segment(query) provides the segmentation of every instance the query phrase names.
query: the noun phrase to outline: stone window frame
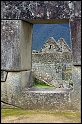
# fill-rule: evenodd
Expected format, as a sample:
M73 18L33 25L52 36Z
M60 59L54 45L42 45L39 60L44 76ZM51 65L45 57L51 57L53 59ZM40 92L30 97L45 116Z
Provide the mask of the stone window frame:
M28 19L24 21L26 21L32 23L34 25L34 24L69 24L70 25L70 19L47 19L48 20L44 19L44 20L40 19L38 20L36 19L36 20L33 20L33 19ZM71 39L71 35L70 35L70 39ZM59 20L62 20L62 21L59 21ZM71 30L70 30L71 33ZM70 43L72 43L70 42ZM33 62L31 61L31 62ZM46 21L45 20L46 20ZM51 20L52 20L52 21ZM58 21L57 20L58 20ZM40 22L41 21L41 22ZM45 22L45 23L44 22ZM62 23L61 23L62 22ZM69 26L70 27L70 26ZM52 46L52 45L51 45ZM62 46L61 46L62 47ZM31 54L32 55L32 54ZM32 64L32 63L31 63ZM59 70L59 69L58 69ZM57 70L56 71L57 71ZM58 73L58 72L57 73Z

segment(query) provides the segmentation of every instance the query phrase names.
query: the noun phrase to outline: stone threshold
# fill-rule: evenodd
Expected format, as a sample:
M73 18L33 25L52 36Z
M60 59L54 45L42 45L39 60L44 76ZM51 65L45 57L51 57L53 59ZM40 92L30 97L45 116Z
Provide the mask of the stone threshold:
M63 93L72 92L74 90L71 88L66 88L68 89L64 88L40 88L33 87L29 88L26 88L22 91L24 92L28 92L41 93Z

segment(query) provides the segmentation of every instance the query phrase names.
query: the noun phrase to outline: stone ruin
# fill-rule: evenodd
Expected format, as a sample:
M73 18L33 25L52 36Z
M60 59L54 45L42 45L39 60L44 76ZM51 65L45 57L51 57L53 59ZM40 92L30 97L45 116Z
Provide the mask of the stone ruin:
M39 80L41 83L41 81L51 86L55 86L53 87L58 88L65 87L65 83L66 81L64 80L68 80L68 84L69 84L67 88L70 87L70 81L72 81L72 72L69 73L65 73L65 71L70 69L72 71L72 52L71 50L64 39L62 38L59 39L57 43L56 41L53 37L49 37L49 38L45 43L42 48L38 51L33 51L32 54L32 66L33 76Z
M81 111L81 58L81 1L1 1L1 106L2 108L6 107L19 107L27 109L46 109L63 110L76 110ZM46 89L42 88L42 89L35 88L33 87L32 76L32 42L33 24L58 24L61 23L69 23L70 25L70 36L72 48L72 54L73 58L72 67L72 80L74 83L73 90L71 91L64 88L54 89ZM52 46L49 47L52 48Z
M61 52L71 52L71 50L64 39L62 38L60 38L56 43L56 41L53 37L49 37L49 38L43 46L40 51L40 52L45 53L45 52L48 53Z

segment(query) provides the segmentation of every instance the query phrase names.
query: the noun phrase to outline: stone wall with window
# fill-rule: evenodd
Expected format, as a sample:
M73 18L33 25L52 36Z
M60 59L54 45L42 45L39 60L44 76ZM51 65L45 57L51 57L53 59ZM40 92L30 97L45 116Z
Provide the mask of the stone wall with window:
M27 108L33 109L33 108L37 109L39 107L38 106L42 108L47 109L48 105L50 110L53 107L54 110L60 106L63 108L66 106L66 101L68 106L66 109L73 109L81 111L81 59L81 1L1 1L1 71L6 71L2 73L1 92L1 100L6 103L8 104L17 105L24 108L29 109ZM37 95L37 89L35 93L35 95L31 88L30 91L27 91L29 88L33 86L32 81L32 36L33 24L54 24L69 23L70 25L70 32L72 47L73 63L72 70L72 79L74 83L74 88L72 92L68 91L66 91L62 96L62 92L65 92L63 91L57 91L52 95L50 91L49 90L46 95L44 91L44 93L40 91L40 95ZM68 96L67 97L67 92L69 92ZM57 97L53 97L56 95L57 93ZM49 96L48 98L48 93L49 91ZM35 99L36 96L36 101ZM25 90L26 87L26 91Z

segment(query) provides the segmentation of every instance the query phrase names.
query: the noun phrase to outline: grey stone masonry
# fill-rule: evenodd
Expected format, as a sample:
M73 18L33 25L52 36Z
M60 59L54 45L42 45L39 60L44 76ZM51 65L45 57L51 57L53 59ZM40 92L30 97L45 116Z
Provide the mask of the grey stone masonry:
M6 81L7 76L7 72L5 71L1 71L1 81L4 81L2 82Z
M32 34L31 36L32 31L31 26L32 28L32 25L24 21L18 20L2 20L1 23L1 69L4 70L16 71L25 70L31 69L31 54L30 56L31 50L31 42ZM26 56L26 57L23 56L27 55Z
M7 19L55 19L53 18L60 19L69 18L73 19L71 18L81 17L81 1L1 1L1 18L4 19L2 18Z
M1 100L7 104L16 105L23 108L30 109L36 109L41 108L41 109L68 110L76 110L81 111L81 1L1 1L1 68L2 74L1 81L2 79L1 86ZM32 42L33 28L33 24L65 24L69 23L70 27L70 38L72 49L73 60L72 67L72 81L74 82L74 86L72 91L68 91L67 89L63 88L61 92L56 90L53 94L52 91L45 92L49 89L45 89L39 92L35 88L33 92L32 85L33 87L32 76ZM69 55L65 52L63 56L65 57L66 55L67 61L65 61L66 64L69 59ZM30 88L31 90L28 89Z
M71 32L72 36L71 34L72 44L73 58L73 64L76 65L81 65L81 19L79 18L74 18L73 21L70 22L71 28Z
M1 100L8 101L9 103L13 103L12 102L15 96L17 99L19 95L20 96L22 89L26 88L24 87L29 87L33 86L32 81L32 77L31 79L32 75L32 72L30 71L23 71L19 72L8 72L7 78L5 82L1 82Z

